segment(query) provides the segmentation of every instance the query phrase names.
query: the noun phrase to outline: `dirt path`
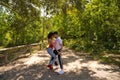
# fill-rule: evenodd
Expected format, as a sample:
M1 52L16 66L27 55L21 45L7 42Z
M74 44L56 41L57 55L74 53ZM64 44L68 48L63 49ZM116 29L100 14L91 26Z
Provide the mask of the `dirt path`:
M39 51L32 55L33 56L21 58L5 66L1 66L0 69L0 80L120 80L120 70L117 66L109 65L102 64L97 61L95 61L90 58L84 53L77 53L73 51L66 48L65 50L64 48L63 55L64 66L65 74L63 75L57 75L57 73L46 69L46 66L49 60L49 56L46 51Z

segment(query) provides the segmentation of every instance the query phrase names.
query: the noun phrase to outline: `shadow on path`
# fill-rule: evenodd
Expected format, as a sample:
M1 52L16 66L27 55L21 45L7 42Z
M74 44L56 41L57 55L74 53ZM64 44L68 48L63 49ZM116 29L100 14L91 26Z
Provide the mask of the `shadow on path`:
M52 71L47 69L46 66L49 60L49 56L46 51L39 51L35 54L30 57L27 57L20 59L17 60L8 65L0 67L0 80L120 80L120 73L118 68L112 66L101 64L97 61L95 61L90 58L86 58L84 54L83 56L83 53L79 53L80 55L74 53L76 52L73 51L68 49L64 49L63 54L64 67L65 73L63 75L59 75L55 72L57 71Z
M39 64L35 64L37 65L33 65L29 67L25 66L27 65L17 67L13 69L12 69L9 71L3 72L5 73L0 76L0 80L107 80L105 79L100 79L95 77L89 76L94 73L95 72L93 72L89 70L88 69L87 67L83 67L81 70L76 73L74 72L70 72L66 73L63 75L58 75L56 72L49 70L46 69L46 65L45 64L41 64L41 65Z

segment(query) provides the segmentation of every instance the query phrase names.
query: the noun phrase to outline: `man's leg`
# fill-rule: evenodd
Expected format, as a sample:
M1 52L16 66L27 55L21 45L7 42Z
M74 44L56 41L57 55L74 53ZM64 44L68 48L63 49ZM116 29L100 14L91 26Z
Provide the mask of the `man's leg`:
M61 70L57 73L60 74L60 75L64 73L63 66L62 55L58 55L58 58Z
M61 69L63 69L63 62L61 56L62 55L58 55L58 59L60 66Z
M63 69L63 62L61 57L61 55L58 55L58 51L57 50L54 50L54 52L55 54L58 55L58 61L59 61L60 67L61 69ZM57 63L57 62L56 62ZM58 65L58 64L57 64Z

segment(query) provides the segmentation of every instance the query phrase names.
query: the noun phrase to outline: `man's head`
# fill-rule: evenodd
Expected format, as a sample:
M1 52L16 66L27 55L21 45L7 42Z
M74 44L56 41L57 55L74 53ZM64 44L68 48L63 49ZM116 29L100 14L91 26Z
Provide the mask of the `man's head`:
M60 37L59 36L57 31L54 32L54 37L56 38Z

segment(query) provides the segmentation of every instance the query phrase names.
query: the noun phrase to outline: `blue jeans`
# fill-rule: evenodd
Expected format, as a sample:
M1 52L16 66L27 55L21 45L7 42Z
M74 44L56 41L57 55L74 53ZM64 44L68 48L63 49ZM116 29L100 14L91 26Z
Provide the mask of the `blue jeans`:
M55 62L57 57L56 56L52 48L47 48L47 51L51 57L49 64L52 64L52 66Z

